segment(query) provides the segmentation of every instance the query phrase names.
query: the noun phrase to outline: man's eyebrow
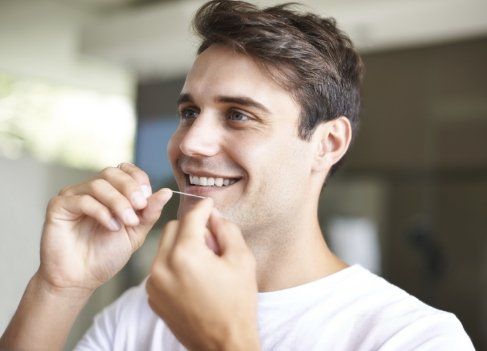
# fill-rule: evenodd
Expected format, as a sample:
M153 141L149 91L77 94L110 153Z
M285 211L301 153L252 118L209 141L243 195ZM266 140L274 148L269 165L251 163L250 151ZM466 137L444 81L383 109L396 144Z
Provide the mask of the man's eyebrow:
M256 101L251 98L243 96L217 96L216 101L223 103L232 103L240 105L245 106L256 108L267 114L270 114L270 112L268 108L267 108L262 104Z
M218 96L215 100L220 103L230 103L256 108L267 114L271 114L270 113L269 109L259 102L249 97L241 96ZM191 94L187 93L183 93L178 97L177 102L178 106L184 103L190 102L194 104L194 100Z
M180 95L177 100L177 106L178 106L184 103L188 102L192 102L194 101L190 93L184 93Z

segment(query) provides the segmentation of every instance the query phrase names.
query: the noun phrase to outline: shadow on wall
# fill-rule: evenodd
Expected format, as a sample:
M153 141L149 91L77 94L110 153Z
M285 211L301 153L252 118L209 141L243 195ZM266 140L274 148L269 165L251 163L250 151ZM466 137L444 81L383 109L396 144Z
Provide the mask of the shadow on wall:
M487 266L485 258L487 253L487 217L485 213L487 198L487 101L487 37L428 47L364 55L366 74L363 90L364 106L362 127L345 168L330 183L330 189L344 182L353 184L362 179L374 180L384 192L384 205L380 213L379 235L381 246L383 275L391 281L424 301L438 308L451 311L457 315L479 350L487 349L487 299ZM325 191L324 201L330 201L329 210L334 211L334 201L342 197L342 192L328 198ZM354 206L353 201L367 204L368 200L351 197L348 206Z

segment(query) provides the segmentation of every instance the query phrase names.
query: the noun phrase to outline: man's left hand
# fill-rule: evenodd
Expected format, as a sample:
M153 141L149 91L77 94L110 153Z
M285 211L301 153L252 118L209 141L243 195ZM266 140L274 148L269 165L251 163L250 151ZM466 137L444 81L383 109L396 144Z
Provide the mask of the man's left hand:
M257 321L257 291L255 259L245 242L239 228L233 223L223 218L213 206L212 198L201 201L179 221L170 221L164 229L158 253L153 263L151 273L146 285L149 305L164 321L181 343L191 350L259 350L259 343Z

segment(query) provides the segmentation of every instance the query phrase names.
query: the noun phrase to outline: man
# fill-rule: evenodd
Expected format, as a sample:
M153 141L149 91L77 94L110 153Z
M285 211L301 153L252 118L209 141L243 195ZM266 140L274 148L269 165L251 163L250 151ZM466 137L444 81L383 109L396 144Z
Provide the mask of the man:
M357 265L350 267L331 252L324 241L317 217L318 197L325 181L346 153L357 125L360 100L359 93L362 65L348 38L336 28L334 21L291 11L286 5L260 10L247 3L218 0L205 4L196 15L195 28L203 39L196 61L188 74L178 102L180 125L169 143L168 151L176 180L181 191L207 198L182 197L177 219L166 226L148 279L138 287L131 289L95 318L94 325L76 347L80 350L171 350L191 349L258 350L468 350L474 348L455 315L433 309ZM41 266L29 284L17 312L2 339L2 346L11 349L61 349L75 318L94 290L118 272L142 243L170 197L172 191L164 189L152 193L147 175L134 165L124 164L102 171L95 179L63 189L49 204L41 244Z

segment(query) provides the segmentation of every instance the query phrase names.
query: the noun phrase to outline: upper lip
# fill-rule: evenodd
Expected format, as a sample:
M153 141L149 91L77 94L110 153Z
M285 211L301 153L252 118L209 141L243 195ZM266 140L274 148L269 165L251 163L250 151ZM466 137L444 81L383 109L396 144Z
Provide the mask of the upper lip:
M203 170L199 170L188 168L187 169L186 167L181 169L183 173L187 175L191 175L199 177L221 178L230 179L237 179L241 178L241 176L223 175L219 175Z

